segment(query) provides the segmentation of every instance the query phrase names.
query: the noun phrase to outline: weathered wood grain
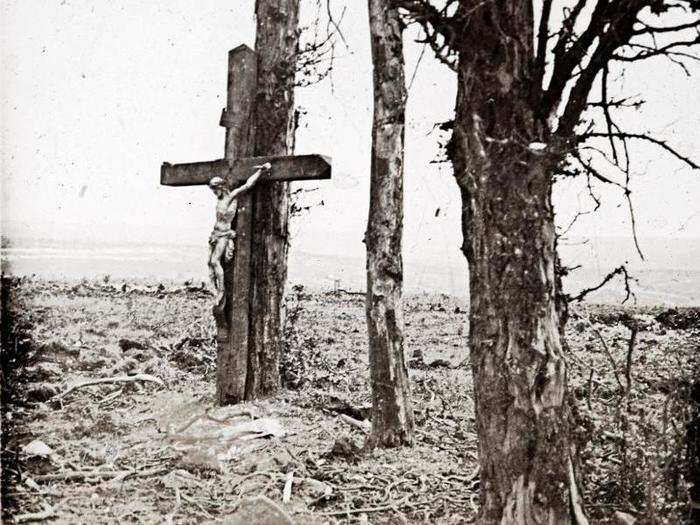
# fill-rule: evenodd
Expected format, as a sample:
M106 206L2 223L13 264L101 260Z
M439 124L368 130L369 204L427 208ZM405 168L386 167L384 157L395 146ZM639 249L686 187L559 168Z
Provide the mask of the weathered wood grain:
M252 192L246 192L238 198L238 211L235 223L236 233L234 259L225 270L225 286L226 300L223 324L217 319L217 398L221 405L235 404L245 400L248 363L248 338L250 322L249 304L252 218ZM244 157L254 154L254 121L252 117L257 79L257 62L254 52L245 46L240 46L229 52L226 112L229 118L226 124L225 158L223 163L226 168L235 164L234 159L238 156Z
M229 181L232 186L244 182L253 174L256 166L269 162L273 165L270 171L260 182L272 181L319 180L331 178L331 159L321 155L312 154L296 156L273 156L251 157L233 160L221 159L211 161L175 164L164 163L161 168L161 184L169 186L181 186L204 185L215 176L221 177Z

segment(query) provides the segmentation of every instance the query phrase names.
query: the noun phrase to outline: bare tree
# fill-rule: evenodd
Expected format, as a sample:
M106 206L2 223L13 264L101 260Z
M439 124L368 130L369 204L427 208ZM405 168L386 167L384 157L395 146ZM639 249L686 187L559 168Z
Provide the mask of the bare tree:
M374 110L370 194L370 208L366 235L367 255L367 281L366 314L368 327L372 396L372 430L369 445L389 447L412 443L414 425L408 378L404 361L402 295L403 268L402 253L404 132L406 96L402 35L402 23L397 9L390 7L388 0L369 0L370 33L374 71Z
M692 167L699 167L665 142L640 132L620 130L611 114L630 101L609 99L607 92L610 66L664 56L687 68L690 46L698 43L698 0L575 0L563 8L561 25L552 28L552 0L535 3L523 0L445 0L433 4L428 0L393 0L408 20L422 25L425 43L457 74L458 90L452 138L448 150L462 198L463 251L469 263L470 307L470 351L474 385L479 446L482 523L586 523L572 460L563 327L567 316L567 297L562 295L551 194L555 175L578 175L603 183L619 185L629 199L629 172L628 141L642 140L658 146ZM624 182L616 182L596 168L587 155L598 150L622 171ZM600 99L591 100L596 81L601 81Z
M254 382L245 388L255 397L273 394L280 388L279 366L282 349L281 337L284 322L283 303L287 272L288 228L290 195L288 182L260 186L255 197L253 217L254 239L260 240L260 246L251 246L252 260L251 324L247 380ZM295 118L294 109L294 90L299 38L298 24L299 0L257 0L255 6L257 23L256 36L257 72L258 76L255 106L256 133L254 140L254 155L285 155L292 152L294 145Z

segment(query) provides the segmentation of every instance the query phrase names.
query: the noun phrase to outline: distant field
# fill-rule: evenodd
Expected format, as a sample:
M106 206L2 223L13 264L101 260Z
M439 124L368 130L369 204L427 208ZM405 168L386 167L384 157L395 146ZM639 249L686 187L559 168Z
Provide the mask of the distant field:
M206 246L118 245L93 246L42 241L18 243L2 248L3 272L18 275L37 275L42 277L76 279L109 276L116 279L175 280L207 280ZM563 258L571 265L582 260L583 267L572 272L565 282L565 289L571 293L596 285L608 271L627 260L632 260L631 273L639 280L633 287L638 305L700 305L700 271L694 263L698 251L693 243L675 246L653 245L647 263L635 262L634 254L624 253L614 244L597 246L597 252L592 252L590 245L564 247ZM335 280L339 280L340 287L349 290L365 290L365 262L363 257L307 253L292 248L290 252L289 281L319 291L333 289ZM460 298L467 295L466 263L457 252L445 260L428 260L424 254L407 253L405 257L405 290L406 294L443 293ZM617 279L605 288L591 295L589 300L601 303L619 303L625 295L621 280ZM665 261L674 266L663 267Z

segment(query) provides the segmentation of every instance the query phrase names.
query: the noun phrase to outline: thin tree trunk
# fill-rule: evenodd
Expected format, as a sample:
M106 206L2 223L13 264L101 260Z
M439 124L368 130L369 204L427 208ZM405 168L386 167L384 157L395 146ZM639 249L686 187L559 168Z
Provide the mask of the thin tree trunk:
M280 387L279 365L282 348L281 336L284 323L284 296L287 273L288 225L289 211L289 184L277 182L273 184L261 184L255 193L253 205L252 284L251 299L251 324L247 384L246 391L254 398L274 394ZM284 155L292 153L294 145L294 91L295 69L299 38L298 27L299 0L257 0L255 6L257 25L255 48L258 60L257 69L258 76L255 108L256 130L254 151L256 155Z
M546 123L536 121L531 101L532 14L530 1L481 3L478 9L464 0L461 9L470 11L459 60L454 159L455 176L462 192L464 252L469 264L470 294L470 353L474 385L480 464L481 504L480 523L525 524L587 522L582 512L571 459L566 370L557 304L557 291L554 217L551 202L552 174L558 160L528 146L533 142L547 142Z
M696 371L695 378L689 386L688 396L690 417L686 426L686 448L687 466L686 479L690 485L689 492L691 506L689 518L691 523L696 523L700 522L700 360L698 360L695 367Z
M401 250L403 211L403 171L405 104L406 98L401 24L397 10L389 7L388 0L369 0L369 13L374 75L374 112L369 216L366 236L367 252L367 284L366 315L368 325L372 396L372 431L368 442L369 446L391 447L411 443L414 424L407 371L404 362L403 337L403 317L401 300L403 271Z

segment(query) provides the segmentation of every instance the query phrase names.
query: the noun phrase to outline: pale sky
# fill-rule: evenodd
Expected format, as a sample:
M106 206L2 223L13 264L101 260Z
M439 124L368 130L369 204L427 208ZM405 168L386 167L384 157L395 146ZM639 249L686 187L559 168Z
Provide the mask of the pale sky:
M160 163L210 160L223 157L224 130L217 125L225 99L227 50L242 44L254 45L253 0L171 0L164 2L85 0L4 0L0 8L1 84L0 103L2 194L2 232L8 236L68 240L205 244L213 219L213 197L206 188L174 188L159 186ZM363 234L367 216L372 105L371 74L366 3L360 0L334 1L337 11L348 5L342 28L350 49L338 43L332 79L297 91L297 104L307 112L297 135L297 153L321 153L333 157L333 180L304 185L319 190L305 195L306 204L325 202L294 221L292 249L335 255L364 256ZM410 93L407 123L405 257L450 262L461 261L459 221L460 199L448 166L428 163L438 152L433 124L450 118L454 107L455 75L435 61L428 50L420 63ZM661 58L630 67L613 91L642 95L648 104L640 111L628 110L617 119L628 131L653 131L682 152L700 159L699 66L689 63L693 78ZM640 238L669 237L688 239L700 237L700 176L650 144L634 144L633 188ZM628 211L619 191L603 188L604 208L582 219L572 235L626 237L630 246ZM589 206L581 183L559 185L554 202L562 224L582 206ZM412 77L421 48L410 41L417 29L407 31L407 77Z

